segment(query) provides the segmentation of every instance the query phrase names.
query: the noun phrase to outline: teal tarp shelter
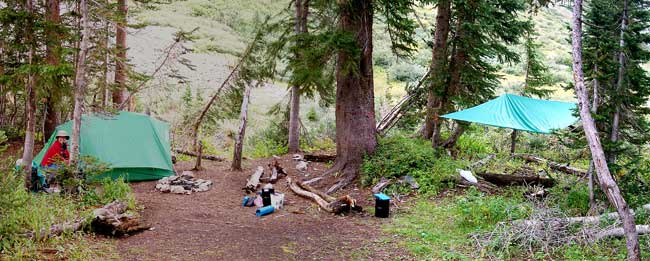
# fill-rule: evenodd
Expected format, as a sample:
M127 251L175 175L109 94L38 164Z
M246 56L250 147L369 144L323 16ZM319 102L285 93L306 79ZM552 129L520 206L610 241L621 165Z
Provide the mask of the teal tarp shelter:
M154 180L174 174L170 153L169 124L142 114L127 112L120 112L116 115L94 114L83 115L80 132L80 155L85 156L92 156L105 163L109 164L112 170L102 174L97 178L109 177L113 178L124 177L126 181ZM55 140L54 133L44 148L34 159L34 163L40 163L46 151ZM57 131L62 129L72 134L72 120L57 127Z
M510 94L504 94L504 95L474 107L441 116L445 118L463 121L472 122L498 127L546 134L550 133L555 129L562 129L577 122L579 119L573 116L573 110L577 109L575 103L545 100L531 98Z

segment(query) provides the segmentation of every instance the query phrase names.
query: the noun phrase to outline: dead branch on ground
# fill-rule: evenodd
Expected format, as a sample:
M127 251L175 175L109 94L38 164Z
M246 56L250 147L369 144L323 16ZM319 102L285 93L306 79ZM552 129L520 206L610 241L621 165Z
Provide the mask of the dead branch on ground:
M299 181L293 182L291 178L288 178L287 181L289 188L295 193L300 196L310 199L314 201L324 210L331 213L338 214L352 210L356 210L360 211L362 209L356 205L356 200L347 195L337 198L332 197L307 185L304 184Z

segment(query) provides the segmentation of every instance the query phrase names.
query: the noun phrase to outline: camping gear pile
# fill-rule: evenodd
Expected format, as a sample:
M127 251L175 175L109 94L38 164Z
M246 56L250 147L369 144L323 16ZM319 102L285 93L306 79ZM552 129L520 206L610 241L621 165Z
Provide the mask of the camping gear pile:
M167 177L160 179L156 185L155 189L163 193L183 194L188 195L192 194L194 192L201 192L208 191L212 187L213 183L212 180L196 179L194 175L191 171L183 171L181 175L178 175Z
M276 210L282 208L284 203L284 193L276 192L272 184L276 182L280 178L285 177L287 174L280 165L277 156L268 166L270 175L268 177L264 177L264 169L262 166L258 166L256 170L247 181L247 184L242 188L247 194L254 193L253 196L246 195L243 199L242 206L247 207L255 206L259 208L255 211L257 216L262 216L270 214ZM257 191L261 180L268 182L259 193Z

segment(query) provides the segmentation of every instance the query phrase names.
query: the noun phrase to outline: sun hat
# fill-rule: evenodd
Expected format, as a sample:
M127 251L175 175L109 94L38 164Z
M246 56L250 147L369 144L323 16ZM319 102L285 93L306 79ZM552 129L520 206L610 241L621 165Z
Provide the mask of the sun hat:
M59 137L64 137L68 139L69 139L69 137L68 133L64 130L59 130L56 135L57 139Z

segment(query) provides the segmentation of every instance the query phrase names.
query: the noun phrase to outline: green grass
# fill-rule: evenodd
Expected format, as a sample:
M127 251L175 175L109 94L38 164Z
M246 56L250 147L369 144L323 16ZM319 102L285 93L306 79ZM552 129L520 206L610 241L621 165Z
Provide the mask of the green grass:
M77 232L67 231L59 236L37 240L27 237L26 233L33 231L35 238L42 238L52 225L73 222L82 219L86 228L92 216L93 209L99 205L108 203L114 200L128 201L131 211L136 211L136 203L129 185L123 181L104 180L96 187L92 186L79 194L70 195L56 194L34 193L26 191L23 186L23 175L7 169L1 169L0 174L0 256L2 260L35 260L50 259L83 260L98 259L102 260L118 258L111 256L113 252L111 242L98 242L84 232Z
M455 195L437 199L419 198L413 204L394 213L392 222L384 226L384 230L401 238L400 245L407 248L418 260L572 260L625 260L625 239L604 240L594 244L586 244L574 243L553 248L549 251L521 249L516 244L509 247L507 251L490 248L489 243L483 242L480 248L473 236L492 231L498 222L515 220L526 218L532 211L534 205L520 197L516 188L504 194L488 196L482 195L474 190L469 190L467 194ZM644 260L650 257L650 238L641 235L641 247Z

